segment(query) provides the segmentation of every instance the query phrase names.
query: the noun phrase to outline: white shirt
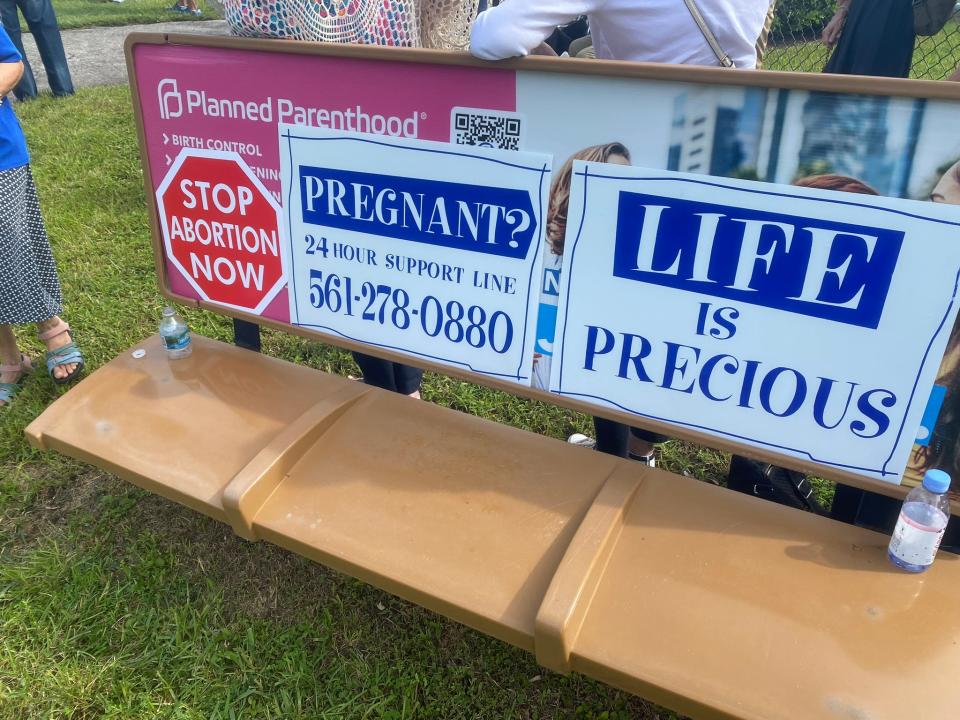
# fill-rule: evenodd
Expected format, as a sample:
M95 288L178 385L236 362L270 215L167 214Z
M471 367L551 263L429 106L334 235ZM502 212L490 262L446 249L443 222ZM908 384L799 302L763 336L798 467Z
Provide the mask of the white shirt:
M508 0L504 3L481 13L472 27L470 50L478 58L493 60L525 55L549 36L556 26L567 23L581 15L588 15L594 47L598 58L661 63L719 66L717 59L691 15L683 0ZM766 17L770 0L696 0L696 4L722 48L733 60L738 68L754 68L756 63L755 46Z

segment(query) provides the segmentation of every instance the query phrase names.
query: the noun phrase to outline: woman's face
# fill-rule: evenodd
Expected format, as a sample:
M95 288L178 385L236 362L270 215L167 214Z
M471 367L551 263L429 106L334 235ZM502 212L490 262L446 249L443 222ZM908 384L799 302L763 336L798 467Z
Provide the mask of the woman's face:
M627 166L630 165L630 161L627 158L620 154L611 154L606 161L610 164L614 164Z
M930 199L934 202L938 202L952 204L960 204L960 161L951 167L944 175L934 188L931 194Z

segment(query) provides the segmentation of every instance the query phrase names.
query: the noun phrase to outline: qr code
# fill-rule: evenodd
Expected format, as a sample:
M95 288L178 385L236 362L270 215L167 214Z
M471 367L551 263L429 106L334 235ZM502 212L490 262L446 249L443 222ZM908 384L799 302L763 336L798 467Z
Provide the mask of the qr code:
M507 112L456 107L451 112L451 143L455 144L479 146L510 150L521 150L523 123L521 114Z

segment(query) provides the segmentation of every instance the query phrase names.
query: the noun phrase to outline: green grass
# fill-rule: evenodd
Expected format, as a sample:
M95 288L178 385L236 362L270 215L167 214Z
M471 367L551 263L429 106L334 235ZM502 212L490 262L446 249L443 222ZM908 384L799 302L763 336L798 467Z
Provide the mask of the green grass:
M533 656L265 543L244 543L227 527L55 453L39 454L26 445L22 430L61 390L40 374L31 378L13 408L0 412L0 720L35 720L54 718L304 720L308 718L548 718L669 720L675 715L581 676L561 677L538 667ZM18 108L33 154L33 165L68 304L66 315L94 368L154 331L163 302L155 289L140 167L127 88L92 88L60 101L44 98ZM427 399L558 437L589 426L584 416L430 375L424 390ZM267 353L337 372L357 371L346 352L270 331L263 337ZM664 450L665 466L715 480L726 471L723 455L672 442ZM188 310L189 323L200 333L229 340L229 321L213 315ZM23 348L38 354L40 345L26 330L18 334Z
M198 6L203 12L203 17L199 18L184 14L170 12L169 8L174 4L174 0L126 0L121 3L115 3L108 0L52 0L61 29L71 29L104 26L119 26L137 24L189 20L212 19L221 19L222 14L218 6L205 0L198 0ZM29 31L21 16L21 26L24 32Z
M914 53L910 78L941 80L950 76L960 65L960 27L957 23L951 22L935 36L918 38ZM830 54L826 47L820 42L801 42L788 45L773 46L769 50L763 64L765 69L792 71L821 72Z

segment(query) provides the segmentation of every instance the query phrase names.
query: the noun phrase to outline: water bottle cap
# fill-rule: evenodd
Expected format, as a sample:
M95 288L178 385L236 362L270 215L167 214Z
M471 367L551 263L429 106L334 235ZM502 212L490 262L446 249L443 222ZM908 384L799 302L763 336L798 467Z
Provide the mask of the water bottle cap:
M163 317L171 317L176 314L175 313L174 309L172 307L168 306L163 309L162 313Z
M923 487L928 491L939 494L945 493L950 487L951 483L950 475L941 470L935 469L926 472L923 481Z

